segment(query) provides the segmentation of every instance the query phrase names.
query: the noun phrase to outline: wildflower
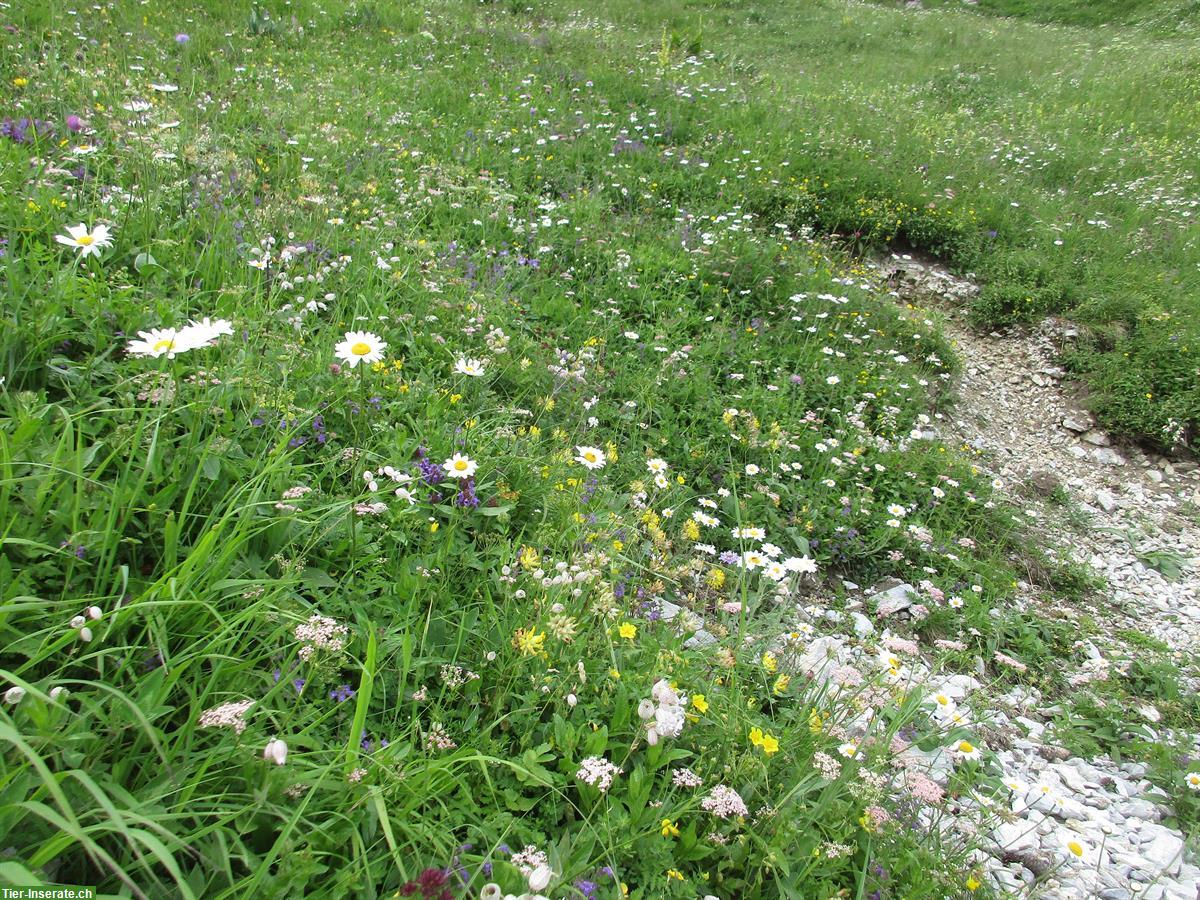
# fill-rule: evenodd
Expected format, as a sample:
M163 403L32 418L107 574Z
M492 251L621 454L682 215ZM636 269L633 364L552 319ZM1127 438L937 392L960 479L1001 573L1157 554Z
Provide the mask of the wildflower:
M771 755L778 751L780 746L778 740L761 729L756 727L750 731L748 737L752 745L760 747L767 756Z
M952 751L960 760L975 760L979 758L981 754L980 749L969 741L964 739L959 741L953 746Z
M686 880L683 873L675 869L668 869L666 873L666 878L682 881Z
M780 675L776 680L773 686L773 692L777 695L783 694L789 687L791 679L789 675Z
M130 355L139 356L149 356L155 358L165 355L172 359L178 354L192 349L182 338L180 331L174 328L156 328L148 331L138 331L139 339L131 340L127 346L127 351Z
M672 822L670 819L664 818L661 822L660 830L661 834L664 838L677 837L681 834L676 822Z
M264 749L263 758L280 766L284 765L287 759L288 749L287 744L281 739L275 738L268 742Z
M626 622L619 625L618 632L620 637L627 640L632 640L636 638L637 632L637 627L631 623Z
M361 331L345 332L344 340L335 346L335 355L351 368L355 368L360 362L371 364L382 361L383 353L387 346L378 336L370 332Z
M233 334L232 322L225 319L213 319L206 317L199 321L191 320L188 325L180 329L180 336L184 338L184 343L191 348L198 348L208 346L221 336Z
M512 645L524 655L533 656L543 652L545 637L545 632L538 633L535 627L528 629L518 629L514 634Z
M459 358L454 366L457 373L473 377L479 377L485 375L485 366L482 360L470 358Z
M748 816L748 809L737 791L721 783L716 787L701 802L701 807L721 819L727 819L733 816Z
M470 478L475 475L478 463L462 453L456 453L442 464L442 468L449 476L460 479Z
M85 642L90 642L93 638L93 633L86 623L87 621L83 615L74 616L70 623L70 627L76 631L79 639Z
M230 727L239 735L244 731L248 723L243 718L255 701L249 700L242 700L228 703L204 711L199 718L199 727Z
M672 781L675 786L685 788L692 788L700 786L704 780L689 768L680 768L673 771Z
M695 694L691 699L691 703L694 708L701 713L706 713L709 708L709 704L703 694Z
M177 44L184 45L190 41L190 36L186 33L181 33L176 34L174 39Z
M528 883L531 890L540 892L548 887L552 879L554 874L548 865L541 865L528 875Z
M966 879L965 885L969 891L974 892L981 886L982 882L972 874Z
M576 446L577 454L575 460L590 470L597 470L603 468L607 462L605 452L599 448L586 446Z
M806 557L791 557L784 560L783 565L790 572L802 574L815 574L818 570L816 562L810 558Z
M777 670L778 664L777 657L769 651L762 654L761 662L763 669L770 674L774 674Z
M58 243L79 249L81 258L91 256L99 256L101 250L110 246L112 242L109 228L102 224L90 229L82 222L77 225L67 227L68 235L56 235L55 239Z
M823 752L817 752L812 759L813 765L821 774L827 780L835 780L841 775L841 764L834 758Z
M623 774L623 770L613 764L602 757L594 756L583 759L581 765L575 776L580 780L604 793L609 789L615 776Z
M1088 849L1077 834L1071 831L1065 831L1062 836L1062 841L1064 849L1068 855L1068 859L1084 860L1087 853Z
M665 473L668 469L668 465L662 458L652 458L647 461L647 468L651 474L656 475Z
M1196 772L1190 772L1185 777L1185 781L1188 787L1192 790L1200 791L1200 773Z
M298 652L301 659L307 661L320 649L335 653L339 652L344 648L348 633L347 626L338 624L335 620L314 613L305 623L298 624L294 630L294 637L303 644Z
M5 702L11 705L16 705L23 699L26 694L26 690L22 687L18 686L13 686L3 693Z
M842 743L838 748L838 753L844 757L849 759L853 759L858 755L859 751L857 743L851 741Z

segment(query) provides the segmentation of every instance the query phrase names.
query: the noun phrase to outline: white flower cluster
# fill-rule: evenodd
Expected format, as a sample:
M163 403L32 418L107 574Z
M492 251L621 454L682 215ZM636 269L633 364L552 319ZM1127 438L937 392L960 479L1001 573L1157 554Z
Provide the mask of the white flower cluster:
M656 745L662 737L672 738L681 735L685 721L685 699L678 694L665 679L659 679L652 688L652 699L642 701L638 708L639 717L647 723L647 741L651 746Z

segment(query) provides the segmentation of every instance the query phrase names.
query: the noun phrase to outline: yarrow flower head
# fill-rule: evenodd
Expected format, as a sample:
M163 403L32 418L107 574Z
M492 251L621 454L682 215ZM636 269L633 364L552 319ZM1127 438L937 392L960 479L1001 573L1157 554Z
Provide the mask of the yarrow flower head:
M302 659L308 661L319 649L335 653L344 649L348 634L348 627L338 623L333 619L315 614L304 623L297 625L294 631L295 638L303 643L298 654Z
M727 819L734 816L748 816L748 809L745 803L737 791L721 783L716 787L701 802L701 807L721 819Z
M112 243L111 233L108 227L102 224L90 229L82 222L74 226L68 226L66 235L56 235L55 240L62 245L73 247L79 250L81 258L85 258L89 256L99 256L102 249L109 247Z
M231 728L239 735L246 729L247 723L244 717L253 704L254 700L242 700L228 703L207 710L202 713L199 720L199 727L222 727Z
M602 793L606 793L617 775L623 774L623 770L602 757L595 756L586 758L582 762L575 776L580 780L596 788Z

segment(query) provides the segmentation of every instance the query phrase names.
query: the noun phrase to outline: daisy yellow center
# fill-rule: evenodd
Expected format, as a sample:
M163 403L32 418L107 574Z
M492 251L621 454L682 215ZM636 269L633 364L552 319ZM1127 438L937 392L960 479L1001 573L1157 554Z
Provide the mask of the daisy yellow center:
M353 344L350 349L353 354L359 356L364 356L370 353L371 349L370 345L365 342L360 341Z
M86 246L93 244L95 239L92 235L85 235L77 239L77 242L79 245Z
M153 345L152 349L156 352L164 350L169 350L172 348L174 343L172 339L161 339Z
M590 462L594 462L596 459L596 454L590 451L583 453L585 459Z
M959 746L960 752L965 753L971 753L975 749L972 744L967 741L962 741Z
M458 471L465 471L468 467L468 463L464 460L459 460L454 463L454 468Z
M1066 846L1070 852L1077 857L1083 857L1083 848L1081 844L1075 841L1069 841Z

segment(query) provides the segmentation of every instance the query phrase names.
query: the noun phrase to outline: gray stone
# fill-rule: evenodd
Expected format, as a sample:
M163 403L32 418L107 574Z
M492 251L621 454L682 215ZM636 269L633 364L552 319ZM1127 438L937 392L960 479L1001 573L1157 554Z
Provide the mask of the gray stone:
M1055 492L1061 485L1060 479L1052 473L1047 471L1040 471L1032 474L1030 478L1030 484L1041 496L1049 496Z
M1179 834L1160 826L1147 824L1144 829L1152 829L1152 839L1139 847L1139 852L1154 868L1155 873L1164 871L1170 874L1178 868L1182 861L1184 842Z
M900 583L874 594L868 599L868 603L875 608L877 615L884 616L892 615L913 606L911 595L916 594L916 590L912 585L905 583Z
M660 600L658 604L658 609L661 619L665 621L669 621L677 617L682 610L681 607L667 600Z
M853 623L853 627L855 632L860 638L868 636L874 632L874 625L866 616L859 612L855 611L850 613Z
M1081 434L1091 430L1093 423L1091 417L1085 413L1069 413L1062 419L1062 426L1068 430Z
M691 636L684 644L685 648L692 649L699 649L717 644L718 640L715 636L703 629L700 629Z

